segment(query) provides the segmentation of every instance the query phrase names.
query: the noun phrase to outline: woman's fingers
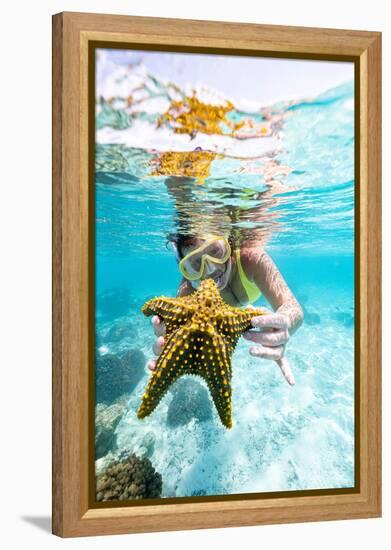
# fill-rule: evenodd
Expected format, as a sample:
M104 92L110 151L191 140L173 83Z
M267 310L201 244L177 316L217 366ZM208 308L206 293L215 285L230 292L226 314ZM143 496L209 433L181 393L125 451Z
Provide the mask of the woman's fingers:
M284 346L271 347L267 347L259 345L255 347L251 347L249 351L252 356L268 359L271 359L276 361L280 360L283 356L284 352Z
M285 315L271 313L267 315L254 317L251 321L252 326L259 330L250 330L245 332L244 337L248 340L266 347L277 347L284 346L287 342L289 338L289 333L288 329L289 321Z
M164 339L161 335L155 342L153 346L153 353L157 356L159 356L162 350L164 343ZM147 367L152 371L154 370L156 366L157 360L153 359L152 359L148 361Z
M266 346L273 347L280 346L286 344L289 338L289 334L288 330L284 329L270 329L272 330L260 331L247 331L243 334L244 338L250 341Z
M280 368L283 375L287 381L290 385L294 385L295 383L294 377L290 367L289 363L285 357L283 357L277 361L277 363Z
M164 339L163 335L165 334L165 325L162 319L157 316L152 316L152 322L155 334L158 338L156 340L153 345L153 353L157 356L159 356L161 352L164 345ZM152 372L156 367L156 359L152 359L148 362L147 366Z
M153 351L156 356L160 355L161 352L164 345L164 340L163 336L159 336L161 337L158 337L153 346Z
M288 360L284 356L284 346L269 348L261 346L255 347L250 347L250 354L254 356L263 358L268 359L272 359L276 361L283 375L287 382L291 385L295 385L295 380L291 369Z
M284 330L288 330L289 326L289 321L286 315L279 314L270 314L266 315L257 316L251 319L251 323L254 328L274 328Z
M149 370L153 371L155 369L156 365L156 360L150 360L147 364L147 368L148 366Z
M165 325L164 321L158 316L156 315L152 317L152 322L154 331L156 336L161 336L165 334Z

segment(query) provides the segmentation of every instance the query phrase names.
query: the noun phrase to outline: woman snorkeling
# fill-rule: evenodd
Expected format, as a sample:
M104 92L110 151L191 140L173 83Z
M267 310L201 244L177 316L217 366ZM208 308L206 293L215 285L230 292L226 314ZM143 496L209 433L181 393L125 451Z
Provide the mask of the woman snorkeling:
M303 321L303 311L272 259L265 252L262 246L256 246L252 243L237 245L232 237L221 235L183 235L179 234L170 239L176 254L179 269L183 277L178 290L178 296L186 296L195 291L203 279L212 278L216 283L224 300L232 306L239 306L251 304L263 294L274 310L267 315L254 317L251 321L253 328L244 333L244 337L254 344L248 350L252 356L276 361L288 383L294 385L294 378L288 362L284 355L286 345L290 337ZM163 320L154 315L152 322L157 339L153 347L155 355L159 355L164 345L165 326ZM152 371L156 365L156 359L151 359L147 365Z

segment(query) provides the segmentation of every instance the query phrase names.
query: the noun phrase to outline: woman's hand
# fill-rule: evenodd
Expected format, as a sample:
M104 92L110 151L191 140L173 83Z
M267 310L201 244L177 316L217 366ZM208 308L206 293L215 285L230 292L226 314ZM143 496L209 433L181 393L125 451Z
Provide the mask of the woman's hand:
M289 384L294 385L295 381L287 359L284 357L285 347L289 339L289 321L288 317L282 314L274 313L268 313L268 314L255 317L251 320L251 324L257 330L249 330L244 333L244 338L257 344L256 346L252 346L249 351L252 356L275 360L280 368L282 373Z
M153 350L154 354L158 357L162 350L164 344L165 326L164 321L160 317L156 315L152 317L152 321L154 332L157 338L153 346ZM152 359L147 364L148 368L152 371L156 368L156 359Z

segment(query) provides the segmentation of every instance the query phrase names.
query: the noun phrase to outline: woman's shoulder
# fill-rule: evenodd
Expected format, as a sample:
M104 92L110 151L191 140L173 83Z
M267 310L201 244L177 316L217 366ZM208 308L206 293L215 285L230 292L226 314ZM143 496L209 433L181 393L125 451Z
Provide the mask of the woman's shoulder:
M240 249L240 258L242 262L246 262L249 265L256 265L266 254L264 248L261 246L251 245L242 245Z
M240 261L245 273L250 280L253 280L253 276L255 272L259 267L259 264L262 260L262 258L265 254L263 247L257 246L242 245L240 249Z

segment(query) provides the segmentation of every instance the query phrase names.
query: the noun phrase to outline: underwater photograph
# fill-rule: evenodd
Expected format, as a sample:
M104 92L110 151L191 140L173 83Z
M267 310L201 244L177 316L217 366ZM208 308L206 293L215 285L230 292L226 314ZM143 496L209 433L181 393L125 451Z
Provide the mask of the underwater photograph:
M355 100L354 64L350 62L230 55L95 48L94 238L95 340L95 502L133 505L135 500L238 496L287 492L352 489L355 485Z

